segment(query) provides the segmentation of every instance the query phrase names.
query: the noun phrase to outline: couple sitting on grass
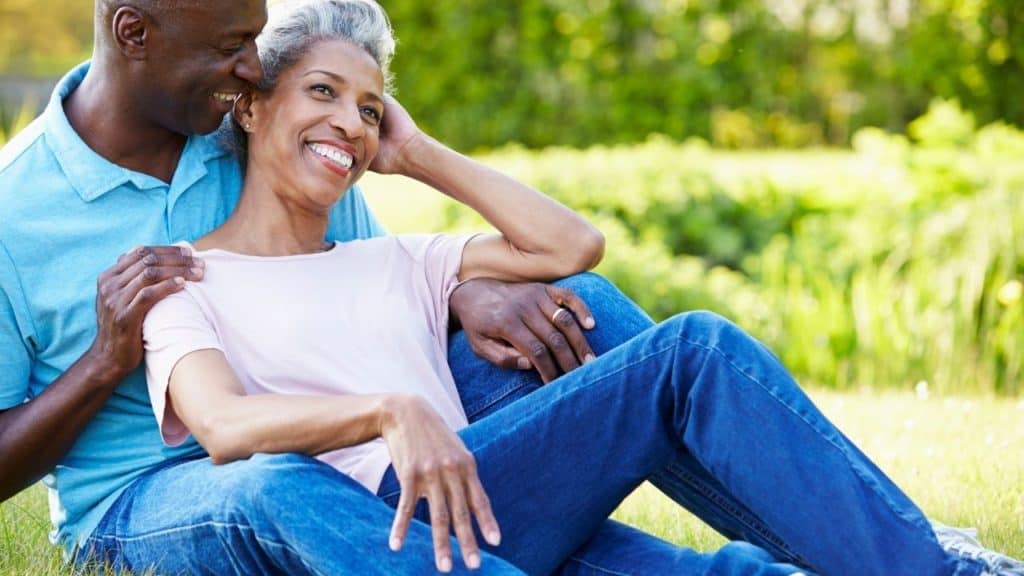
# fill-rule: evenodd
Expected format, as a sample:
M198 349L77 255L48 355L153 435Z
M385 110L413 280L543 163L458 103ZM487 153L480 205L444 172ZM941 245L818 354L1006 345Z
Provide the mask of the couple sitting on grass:
M77 540L77 562L167 573L412 573L480 570L488 574L562 574L939 575L1024 574L1021 563L984 549L956 530L934 527L909 498L820 413L770 351L732 324L708 312L689 312L653 326L643 313L599 278L582 274L538 301L538 339L562 326L559 365L565 373L542 384L539 374L505 370L450 353L466 342L449 339L454 296L472 281L545 282L583 272L597 263L604 248L602 235L572 210L516 181L454 152L423 133L386 88L394 42L386 15L373 0L310 0L277 5L257 42L263 69L255 87L239 94L219 136L237 150L245 175L235 210L213 230L171 247L129 253L101 279L99 291L129 270L189 263L192 276L166 275L160 281L170 294L154 305L143 323L146 386L164 446L110 498L89 532ZM478 211L498 230L496 234L380 236L347 242L329 241L338 210L366 170L411 176ZM733 541L712 554L696 553L607 519L626 496L646 479ZM183 27L182 17L155 9L166 21ZM88 468L88 462L66 460L62 466Z

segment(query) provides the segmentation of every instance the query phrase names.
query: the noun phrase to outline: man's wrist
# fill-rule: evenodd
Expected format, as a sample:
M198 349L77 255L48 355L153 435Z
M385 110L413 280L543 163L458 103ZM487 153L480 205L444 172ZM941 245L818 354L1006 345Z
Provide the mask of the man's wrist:
M100 345L94 344L80 359L78 363L85 380L101 387L113 390L132 370L126 370L122 365L111 358L110 354L105 352Z

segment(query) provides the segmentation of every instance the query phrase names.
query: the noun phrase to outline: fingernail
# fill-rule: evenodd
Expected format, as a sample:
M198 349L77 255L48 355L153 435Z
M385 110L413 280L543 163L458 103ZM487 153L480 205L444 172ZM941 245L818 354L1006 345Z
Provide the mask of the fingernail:
M493 546L499 546L501 538L500 532L496 530L491 530L484 534L489 544Z
M203 269L198 267L192 267L190 270L191 273L196 276L201 276L203 273Z
M439 570L446 573L452 571L452 563L451 558L446 556L440 559L439 566Z
M193 266L204 268L205 266L205 262L203 259L199 258L193 258L192 260Z
M396 551L400 550L402 542L400 538L396 537L392 537L389 541L389 546L392 551Z
M523 370L529 370L532 366L530 360L524 357L520 357L517 361L517 365L518 369Z
M595 325L596 323L593 317L589 316L587 316L584 320L584 327L587 329L592 329Z
M184 286L185 282L184 278L179 277L175 277L174 279L174 283L179 286Z
M584 362L585 364L594 361L596 358L595 354L589 353L585 355Z
M467 561L467 566L471 569L476 569L480 567L480 557L477 553L473 553L468 556Z

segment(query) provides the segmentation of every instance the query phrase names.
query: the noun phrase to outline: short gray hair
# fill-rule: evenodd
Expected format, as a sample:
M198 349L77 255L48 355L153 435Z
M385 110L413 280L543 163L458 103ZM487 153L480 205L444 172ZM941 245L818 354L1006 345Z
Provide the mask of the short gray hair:
M374 0L287 0L271 4L268 13L268 22L256 40L259 56L263 70L263 80L257 87L260 91L269 92L275 88L281 74L308 53L313 46L322 41L343 40L354 44L370 55L381 68L387 93L392 91L392 79L389 69L396 43L389 19L380 5ZM244 164L247 151L247 135L237 124L229 112L220 129L217 137L223 145L237 154Z
M373 0L293 0L272 4L269 10L267 25L256 40L265 78L259 88L264 91L273 89L281 72L288 68L307 53L313 44L327 40L344 40L352 43L364 50L377 62L383 72L386 86L390 86L389 65L395 49L395 41L388 17L378 3Z

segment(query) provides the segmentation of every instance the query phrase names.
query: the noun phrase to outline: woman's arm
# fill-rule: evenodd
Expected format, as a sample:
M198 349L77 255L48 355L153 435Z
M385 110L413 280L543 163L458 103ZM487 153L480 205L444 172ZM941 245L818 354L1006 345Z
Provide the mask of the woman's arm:
M473 240L465 248L459 280L484 277L515 281L548 280L568 276L593 267L603 255L604 236L585 219L553 199L514 179L450 149L416 128L414 122L397 102L389 98L384 117L381 151L373 168L379 171L399 173L420 181L473 208L498 229L501 235L484 235Z
M471 523L474 518L488 543L496 547L500 542L500 530L478 476L473 456L459 438L423 399L414 395L295 396L275 394L247 395L221 351L208 349L188 353L173 367L168 387L168 408L173 410L217 464L245 458L257 452L275 453L296 452L312 455L384 437L402 490L388 542L392 550L400 549L420 498L427 499L431 513L437 567L445 572L451 569L450 528L455 532L468 567L479 567L480 558Z
M271 394L247 395L221 350L206 349L190 353L178 361L171 374L168 386L168 411L172 410L217 464L247 458L257 452L274 453L295 452L313 455L365 442L381 436L384 422L402 398L393 395L299 396Z

